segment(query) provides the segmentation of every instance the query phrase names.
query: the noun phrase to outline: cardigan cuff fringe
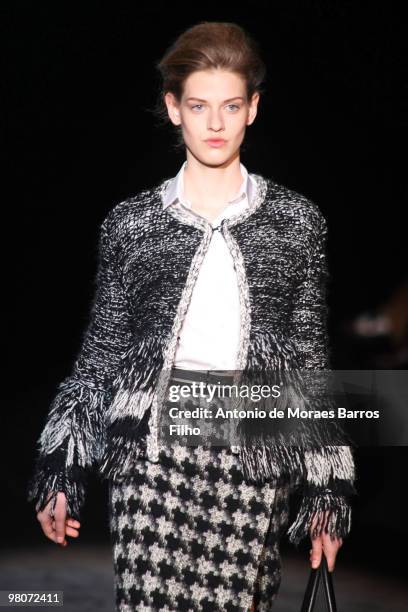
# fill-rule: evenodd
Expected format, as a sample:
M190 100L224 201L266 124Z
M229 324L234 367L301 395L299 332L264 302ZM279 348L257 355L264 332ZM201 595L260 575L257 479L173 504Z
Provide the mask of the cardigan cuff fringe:
M36 512L43 511L49 500L53 499L49 512L54 513L57 500L57 492L64 492L67 502L67 515L80 521L80 511L85 499L85 488L87 477L87 470L97 463L103 451L105 442L104 421L105 408L108 397L106 390L97 387L91 382L69 376L59 384L59 391L51 404L45 426L38 441L38 454L34 471L27 488L28 501L35 501Z
M298 513L296 519L287 531L289 541L297 547L304 538L310 537L314 538L318 537L324 533L330 534L331 539L338 537L344 538L349 534L351 527L351 506L349 501L344 495L336 495L327 489L319 495L303 496L300 508ZM311 529L314 517L318 517L312 532Z
M76 465L83 467L90 466L98 460L103 450L104 438L104 417L109 398L106 389L95 386L92 382L69 376L59 384L59 390L51 405L45 426L39 439L39 450L41 455L47 455L52 454L62 447L66 448L65 464L66 468Z
M76 466L70 469L59 468L53 467L49 458L41 456L37 460L34 473L27 486L28 501L34 501L36 512L43 511L50 500L52 500L49 510L51 516L54 515L57 499L57 492L63 492L66 497L66 506L67 516L80 521L80 513L85 500L85 495L87 476L86 469Z

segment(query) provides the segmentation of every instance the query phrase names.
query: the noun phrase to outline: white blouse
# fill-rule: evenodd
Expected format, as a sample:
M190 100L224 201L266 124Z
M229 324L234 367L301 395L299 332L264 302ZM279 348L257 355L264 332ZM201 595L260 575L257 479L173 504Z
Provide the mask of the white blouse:
M194 370L236 370L241 327L238 283L232 257L224 237L220 231L215 231L212 235L211 241L198 275L192 294L192 298L179 334L180 339L176 353L174 365L180 368ZM239 163L243 180L236 196L227 202L226 206L212 223L213 228L217 226L223 219L239 213L253 202L257 187L255 181L248 173L244 165ZM187 159L166 189L163 206L184 206L189 211L192 207L191 202L184 197L183 173L187 163Z

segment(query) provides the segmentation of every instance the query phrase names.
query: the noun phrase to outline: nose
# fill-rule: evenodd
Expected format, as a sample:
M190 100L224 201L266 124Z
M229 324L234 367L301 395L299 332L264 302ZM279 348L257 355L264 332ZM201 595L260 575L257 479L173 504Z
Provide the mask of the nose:
M209 129L215 131L219 131L224 129L222 117L220 115L217 111L211 111L209 115L208 128Z

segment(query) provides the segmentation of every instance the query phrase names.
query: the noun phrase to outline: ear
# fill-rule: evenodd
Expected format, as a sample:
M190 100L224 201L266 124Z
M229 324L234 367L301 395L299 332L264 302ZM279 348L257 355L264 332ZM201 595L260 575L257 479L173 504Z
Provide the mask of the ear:
M176 101L174 94L170 92L167 92L164 97L164 99L167 109L169 117L173 124L177 126L181 124L180 116L180 112L179 107Z
M247 121L247 125L251 125L254 121L256 117L257 113L258 104L259 102L260 96L259 92L255 92L252 97L250 103L248 117Z

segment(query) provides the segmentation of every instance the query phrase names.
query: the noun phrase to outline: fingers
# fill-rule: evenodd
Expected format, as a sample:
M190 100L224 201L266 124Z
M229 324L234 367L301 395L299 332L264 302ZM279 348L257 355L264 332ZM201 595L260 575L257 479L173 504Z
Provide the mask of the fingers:
M68 518L66 521L67 526L73 527L75 529L79 529L80 527L80 522L72 518Z
M322 554L322 540L321 536L313 538L312 535L311 536L312 544L312 549L310 549L310 561L312 568L316 568L320 565ZM314 528L317 524L319 518L317 514L313 515L310 530L310 535L312 533Z
M65 524L65 535L72 537L76 537L75 538L79 536L79 528L71 527L68 519ZM55 522L56 521L53 521L52 526L54 530L56 529ZM77 523L76 520L75 523Z
M313 569L317 568L320 564L321 560L323 547L322 544L322 539L321 537L317 537L312 540L312 548L310 551L310 559L311 565Z
M54 513L55 525L55 529L56 539L57 543L63 543L65 539L66 508L65 497L64 495L64 499L61 497L59 492Z
M56 543L66 546L68 542L64 539L62 542L58 542L57 538L56 525L56 521L51 516L47 515L37 519L39 519L44 533L47 537ZM67 519L65 523L65 527L64 532L66 536L77 538L79 534L80 523L73 519Z
M52 517L48 515L44 511L37 514L37 518L41 525L42 530L47 537L53 541L56 542L55 534Z
M37 513L37 519L40 523L43 531L46 536L56 543L55 532L53 525L53 519L51 510L53 502L53 495L51 491L47 498L48 501L46 505L43 510Z
M324 531L317 537L313 539L312 534L313 528L318 524L318 516L317 514L313 516L310 529L310 533L312 541L312 549L310 549L310 561L313 568L317 568L321 562L323 552L327 561L328 571L331 572L334 570L337 552L343 544L343 538L335 536L332 540L332 536ZM322 518L324 519L322 524L326 524L327 512L324 512Z
M340 547L342 546L343 542L342 538L336 538L332 540L329 534L325 534L322 536L323 542L323 548L326 559L327 559L328 571L331 572L334 570L337 553Z
M51 513L51 508L52 504L51 499L43 511L37 513L37 518L41 525L43 531L46 536L54 542L62 546L66 546L67 542L64 536L68 535L75 538L79 536L80 522L70 517L67 518L66 513L66 498L64 492L58 492L57 497L54 514Z

